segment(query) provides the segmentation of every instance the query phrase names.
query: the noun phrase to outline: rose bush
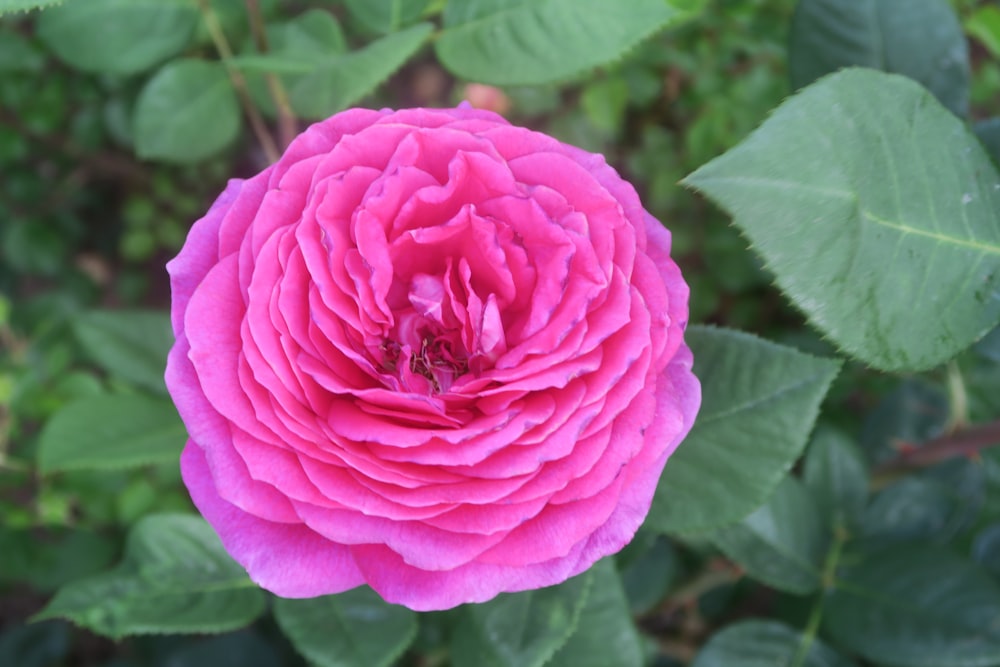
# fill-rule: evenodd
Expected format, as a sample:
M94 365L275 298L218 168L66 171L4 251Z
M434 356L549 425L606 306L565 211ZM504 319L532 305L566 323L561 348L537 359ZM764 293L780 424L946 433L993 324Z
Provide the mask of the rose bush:
M670 234L643 209L635 192L602 158L508 123L489 111L458 110L346 111L307 129L274 165L248 180L233 180L204 217L194 225L180 254L168 265L173 293L172 322L176 337L167 368L167 384L190 435L180 464L193 501L252 579L282 597L305 597L333 593L367 583L386 599L419 610L439 609L560 582L627 544L644 519L665 461L688 431L699 406L700 391L683 338L689 292L670 254Z

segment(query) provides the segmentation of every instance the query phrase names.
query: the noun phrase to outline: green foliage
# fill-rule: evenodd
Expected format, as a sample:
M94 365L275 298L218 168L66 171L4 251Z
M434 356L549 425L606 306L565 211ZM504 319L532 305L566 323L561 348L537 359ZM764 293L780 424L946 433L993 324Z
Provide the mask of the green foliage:
M376 33L385 34L396 32L407 25L417 21L430 4L430 0L343 0L352 16L366 28Z
M264 595L246 576L242 568L232 561L209 526L200 518L178 515L155 515L143 519L130 531L123 562L114 569L105 573L81 579L63 587L35 619L65 618L114 639L133 634L185 632L219 632L242 627L264 611Z
M646 526L668 532L693 532L715 528L740 520L762 503L773 491L804 448L818 412L819 404L839 370L839 361L815 357L735 331L696 327L689 328L687 338L695 357L695 374L702 380L702 407L693 430L667 463Z
M96 310L79 314L73 321L74 332L91 359L111 374L145 389L158 393L166 393L163 378L165 357L174 340L168 317L165 313L154 311L118 311Z
M274 605L275 619L298 651L319 667L389 667L414 639L417 631L417 614L405 608L386 603L368 587L360 587L341 594L309 599L276 599Z
M855 663L840 655L813 637L801 633L779 622L770 621L748 620L732 625L715 634L692 663L692 667L814 667L855 667Z
M64 2L71 2L75 0L0 0L0 16L7 13L18 12L25 12L30 10L43 8Z
M974 137L918 85L900 77L856 68L832 75L788 100L740 146L691 174L685 181L727 209L775 274L779 286L819 329L847 353L883 370L922 370L946 361L1000 323L1000 188L1000 177ZM820 159L800 146L821 147L826 158Z

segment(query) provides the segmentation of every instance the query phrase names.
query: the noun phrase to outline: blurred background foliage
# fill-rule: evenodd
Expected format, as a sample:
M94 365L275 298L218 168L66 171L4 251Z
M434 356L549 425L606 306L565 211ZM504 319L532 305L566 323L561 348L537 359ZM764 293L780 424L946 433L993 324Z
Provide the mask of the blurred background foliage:
M134 637L116 643L59 620L25 625L61 585L107 569L121 559L128 529L151 513L191 511L176 465L156 439L183 442L183 426L157 406L166 403L159 365L171 341L162 316L170 299L163 264L179 250L188 228L232 177L252 176L305 123L348 106L448 106L467 100L570 143L601 153L638 189L646 207L672 230L676 258L692 288L691 321L744 329L816 354L831 349L788 304L726 216L677 183L685 175L739 142L791 93L787 45L796 0L702 0L690 3L690 17L642 41L619 60L553 84L493 86L465 79L443 65L447 51L427 45L424 21L440 21L441 1L402 3L402 13L386 13L386 3L351 0L311 2L289 0L165 2L144 50L125 59L113 38L98 48L87 40L88 22L84 0L61 7L0 17L0 665L23 667L70 664L109 667L305 665L269 613L239 632L208 637L174 635ZM855 535L961 544L1000 576L1000 458L989 452L975 463L962 458L903 477L877 467L895 454L892 443L925 441L961 423L991 419L1000 412L1000 337L992 335L943 370L916 375L886 375L849 363L826 400L824 418L801 469L803 484L833 489ZM807 625L813 596L769 587L767 575L743 576L747 563L736 564L742 538L678 540L644 531L617 559L629 607L642 631L649 665L687 665L716 630L740 618L767 616L799 629ZM996 156L1000 143L1000 86L1000 10L987 0L955 0L952 4L969 40L971 58L970 117ZM109 396L132 407L136 423L112 423L87 435L96 445L116 438L135 458L111 468L59 450L60 435L75 427L67 408L82 401L92 416ZM425 614L401 664L428 667L447 664L448 613ZM739 665L726 655L726 642L784 632L767 625L720 634L696 665ZM234 87L219 54L231 51L242 86ZM847 481L830 479L822 457L837 461ZM288 95L285 110L272 95L275 75ZM265 25L255 25L245 7L256 4ZM262 122L275 147L263 143L253 123Z

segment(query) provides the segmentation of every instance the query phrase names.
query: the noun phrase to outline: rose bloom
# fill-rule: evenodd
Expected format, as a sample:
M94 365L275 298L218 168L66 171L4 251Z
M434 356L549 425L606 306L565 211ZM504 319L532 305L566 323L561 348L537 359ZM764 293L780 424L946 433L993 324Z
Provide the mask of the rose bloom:
M190 435L180 465L194 503L253 581L282 597L307 597L336 593L367 583L385 599L418 610L441 609L562 582L627 544L647 514L663 465L692 425L701 397L684 338L689 291L670 255L670 235L604 159L465 105L456 109L348 110L307 129L274 165L248 180L233 180L204 217L195 223L179 256L169 263L175 343L165 379Z

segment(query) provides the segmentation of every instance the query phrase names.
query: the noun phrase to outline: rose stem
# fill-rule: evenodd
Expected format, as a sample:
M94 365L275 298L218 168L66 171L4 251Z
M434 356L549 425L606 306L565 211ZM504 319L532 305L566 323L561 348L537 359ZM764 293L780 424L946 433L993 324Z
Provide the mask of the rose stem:
M234 55L223 32L217 16L209 4L209 0L199 0L198 4L205 24L216 48L220 55L242 104L253 131L266 155L269 162L273 163L279 159L280 153L262 118L250 98L243 74L230 62Z
M280 148L284 150L298 134L296 117L292 109L285 89L279 77L274 72L267 72L265 76L269 91L278 113L278 124ZM258 51L264 55L269 50L267 37L261 12L259 0L245 0L251 29Z
M876 472L881 474L892 473L931 465L958 456L975 457L981 450L1000 445L1000 420L973 426L930 440L918 447L912 446L905 447L892 459L878 466Z

